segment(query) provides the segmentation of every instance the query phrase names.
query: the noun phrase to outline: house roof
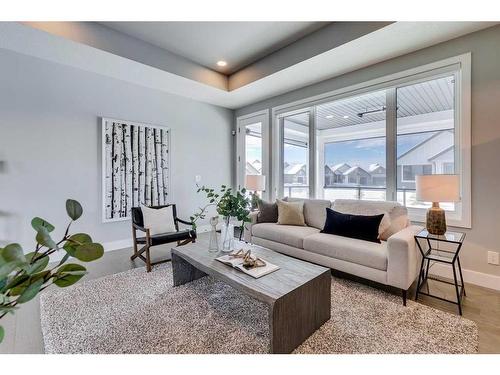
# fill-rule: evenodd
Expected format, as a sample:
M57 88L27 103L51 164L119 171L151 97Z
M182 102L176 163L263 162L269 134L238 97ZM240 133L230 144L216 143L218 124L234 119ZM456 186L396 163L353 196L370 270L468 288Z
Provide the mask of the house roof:
M407 155L416 149L420 147L434 138L442 134L442 131L437 131L437 132L429 137L423 141L417 144L402 154L397 158L398 160ZM452 133L452 130L445 130L448 132Z
M304 167L305 167L305 164L300 164L300 163L298 164L292 164L288 166L284 169L284 174L293 175L297 173Z
M353 166L343 173L344 175L348 175L356 171L359 171L366 174L370 174L368 172L359 166Z
M385 171L387 169L378 163L373 163L375 164L370 164L369 168L367 169L371 172L373 172L378 169L381 168Z
M349 164L345 163L341 163L328 167L333 171L331 172L336 172L338 171L342 173L352 167Z
M246 162L246 174L259 174L260 172L260 170L250 163L248 162Z
M431 161L442 155L451 150L453 150L454 146L452 145L447 148L439 152L427 160Z

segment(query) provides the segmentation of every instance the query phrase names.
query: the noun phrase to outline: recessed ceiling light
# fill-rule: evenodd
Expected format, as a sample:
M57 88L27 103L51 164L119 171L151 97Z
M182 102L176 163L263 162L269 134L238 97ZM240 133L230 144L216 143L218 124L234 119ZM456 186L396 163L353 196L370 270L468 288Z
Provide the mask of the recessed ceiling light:
M327 119L331 119L335 116L331 115L327 115L326 117Z
M343 117L344 119L348 119L350 117L348 115L344 115Z
M217 62L217 65L220 67L224 67L228 64L226 63L228 62L221 60Z

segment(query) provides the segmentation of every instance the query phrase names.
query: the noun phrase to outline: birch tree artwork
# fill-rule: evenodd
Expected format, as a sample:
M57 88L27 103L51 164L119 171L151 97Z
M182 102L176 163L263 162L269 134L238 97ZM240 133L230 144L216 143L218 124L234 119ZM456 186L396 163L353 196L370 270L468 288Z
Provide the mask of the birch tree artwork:
M111 221L123 219L130 217L130 209L143 204L149 206L166 204L169 200L169 130L165 128L118 121L103 118L103 183L104 221Z

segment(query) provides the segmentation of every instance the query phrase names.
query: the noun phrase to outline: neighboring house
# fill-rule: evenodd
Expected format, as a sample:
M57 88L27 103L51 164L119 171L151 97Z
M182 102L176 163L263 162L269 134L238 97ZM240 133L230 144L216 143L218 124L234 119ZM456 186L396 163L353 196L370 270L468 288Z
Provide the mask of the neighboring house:
M284 184L306 184L307 182L306 164L286 164L284 171Z
M371 185L371 174L359 166L353 166L343 173L344 177L344 183L346 184L367 185Z
M369 172L371 176L371 185L376 186L385 186L386 184L386 168L381 165L377 163L373 164L371 164L368 169Z
M340 184L344 182L344 172L348 170L351 166L345 163L340 163L332 166L325 165L325 186L332 186L335 184Z
M398 188L415 189L415 176L419 175L436 174L450 174L454 173L454 132L450 130L442 131L436 133L398 157L397 162L397 176Z

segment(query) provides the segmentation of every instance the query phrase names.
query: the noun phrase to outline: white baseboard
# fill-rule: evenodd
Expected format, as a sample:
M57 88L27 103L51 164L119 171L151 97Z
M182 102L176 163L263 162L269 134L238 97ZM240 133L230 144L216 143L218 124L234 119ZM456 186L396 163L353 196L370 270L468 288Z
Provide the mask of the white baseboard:
M479 272L466 269L462 269L463 277L465 283L468 283L495 290L500 290L500 276L497 276ZM430 267L429 273L436 276L444 277L449 279L453 279L453 272L451 266L439 263L436 263ZM459 277L458 273L456 277Z
M107 242L102 243L105 252L122 249L125 248L129 248L133 246L132 238L127 238L129 239L125 239ZM61 260L65 254L65 250L60 250L50 256L50 261L53 262ZM210 231L211 226L207 224L208 225L202 225L197 228L197 233L204 233Z

